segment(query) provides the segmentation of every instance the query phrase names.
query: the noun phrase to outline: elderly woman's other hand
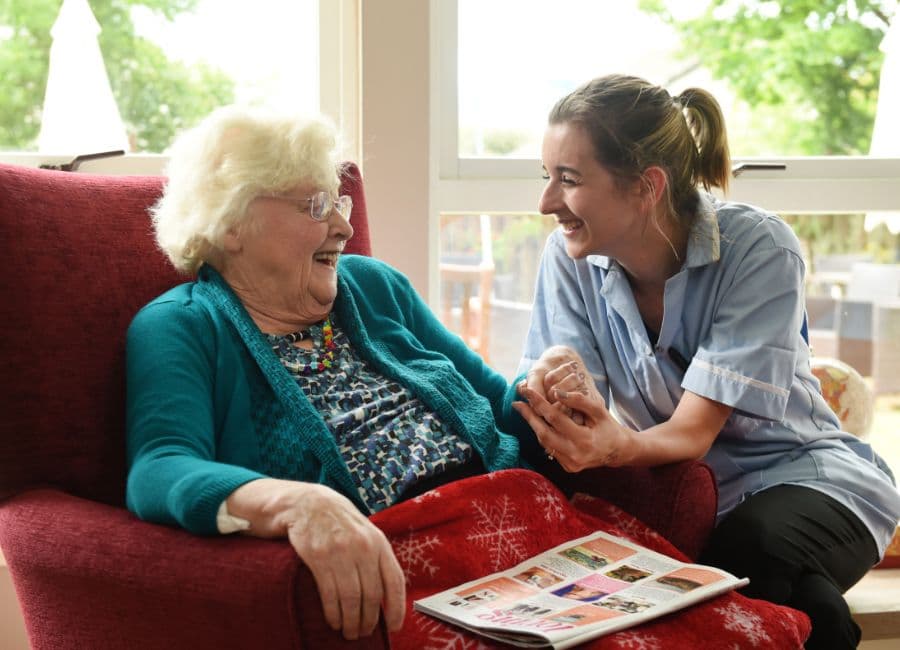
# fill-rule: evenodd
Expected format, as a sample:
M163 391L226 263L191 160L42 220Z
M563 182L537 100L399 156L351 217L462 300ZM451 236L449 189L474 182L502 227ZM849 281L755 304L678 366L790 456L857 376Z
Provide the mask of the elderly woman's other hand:
M552 403L557 401L551 390L562 381L566 382L564 386L559 387L564 390L576 390L577 386L570 375L574 373L577 380L577 373L581 371L581 380L583 384L587 376L584 364L579 354L571 348L566 346L557 345L547 348L529 370L524 381L519 383L518 390L519 395L525 398L524 389L527 387Z
M551 404L558 403L557 391L581 393L583 395L590 395L591 391L602 401L580 355L570 347L558 345L548 348L532 366L526 375L526 379L517 385L517 393L528 400L527 389L532 391ZM567 406L562 406L561 411L574 420L576 424L584 424L584 414Z
M310 569L317 583L325 617L329 625L351 640L370 635L375 630L382 607L388 629L394 631L401 629L405 611L405 577L385 535L357 510L350 500L332 489L318 484L272 479L260 479L241 486L228 497L227 504L230 514L250 520L250 529L245 533L260 537L287 537L299 556Z

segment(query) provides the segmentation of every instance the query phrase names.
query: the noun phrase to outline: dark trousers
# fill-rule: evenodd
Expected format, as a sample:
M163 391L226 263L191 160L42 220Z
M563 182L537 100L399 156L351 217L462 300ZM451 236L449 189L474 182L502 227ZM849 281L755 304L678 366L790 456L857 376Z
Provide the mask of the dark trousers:
M780 485L753 495L740 504L719 523L700 559L702 563L720 567L740 577L748 577L751 583L740 592L747 596L789 606L805 612L812 621L812 633L806 645L807 650L857 648L862 632L853 620L842 594L866 574L878 558L875 542L868 530L854 514L830 497L813 489L790 485Z

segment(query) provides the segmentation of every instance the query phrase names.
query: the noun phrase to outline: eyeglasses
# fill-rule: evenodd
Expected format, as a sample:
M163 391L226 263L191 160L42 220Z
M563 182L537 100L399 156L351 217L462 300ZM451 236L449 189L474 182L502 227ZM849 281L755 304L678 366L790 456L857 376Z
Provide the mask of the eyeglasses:
M325 190L317 192L308 198L300 199L282 195L265 195L265 198L275 199L293 203L300 212L308 212L313 221L322 222L326 221L333 210L337 210L344 219L350 220L352 205L352 198L348 195L342 195L335 198Z

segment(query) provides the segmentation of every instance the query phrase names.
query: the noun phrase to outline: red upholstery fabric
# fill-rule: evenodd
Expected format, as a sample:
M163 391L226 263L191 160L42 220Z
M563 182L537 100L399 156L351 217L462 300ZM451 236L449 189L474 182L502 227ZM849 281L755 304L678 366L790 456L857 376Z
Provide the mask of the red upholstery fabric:
M310 576L286 543L239 538L199 539L181 531L139 522L124 509L124 333L131 318L144 303L185 278L177 275L154 244L147 209L159 195L164 180L158 177L115 177L37 170L0 164L0 240L6 249L0 259L0 408L0 541L25 613L28 631L34 648L104 648L338 647L340 639L323 624L320 604ZM693 556L706 536L715 508L715 486L702 463L689 463L653 470L606 470L583 475L575 488L607 497L674 540L681 551ZM351 221L356 232L346 251L371 254L365 199L358 168L348 165L343 191L355 199ZM366 648L386 647L384 636L366 641Z
M717 490L714 476L710 467L703 462L683 462L652 468L606 468L588 471L556 481L571 490L600 497L619 507L658 532L689 558L696 559L715 524L717 505Z
M341 638L326 627L311 577L287 545L240 539L200 540L180 531L144 524L119 507L124 501L124 336L129 321L143 304L185 278L177 274L154 244L147 208L158 198L165 180L159 177L129 177L66 173L0 165L0 239L5 249L0 259L0 393L4 417L0 423L0 539L24 612L34 648L178 648L235 647L229 640L247 639L240 647L338 647ZM346 251L371 255L365 198L358 167L347 165L342 192L354 197L351 221L356 231ZM271 642L258 645L248 641L268 627ZM60 491L26 492L39 486L52 486ZM234 570L243 562L256 568L252 571ZM387 641L370 640L372 647L385 647ZM269 600L253 601L263 591ZM272 567L268 578L261 567Z
M0 497L37 485L50 485L89 498L119 505L124 502L124 440L121 434L124 421L124 335L130 320L143 304L186 278L178 275L154 244L147 209L161 194L162 177L101 176L29 169L0 165L0 240L6 244L0 263L0 357L6 366L0 376L0 392L6 405L0 450ZM358 168L348 163L343 190L355 199L351 221L356 231L346 251L371 255L365 200Z
M254 648L277 649L360 647L345 641L324 622L313 579L288 544L244 537L200 538L181 530L141 522L123 509L49 490L32 490L6 501L0 509L0 542L6 554L33 647L37 650L128 650ZM389 647L382 628L374 638L367 639L365 648Z

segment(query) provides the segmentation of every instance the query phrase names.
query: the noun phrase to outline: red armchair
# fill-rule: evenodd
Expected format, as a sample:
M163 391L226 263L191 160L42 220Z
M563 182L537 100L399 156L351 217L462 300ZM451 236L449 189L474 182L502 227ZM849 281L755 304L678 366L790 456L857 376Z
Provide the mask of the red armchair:
M141 305L181 280L154 245L147 209L159 195L163 180L158 177L112 177L38 170L0 164L0 239L6 248L0 260L0 339L2 418L0 425L0 539L34 648L264 648L339 647L351 645L325 625L313 579L287 543L241 537L201 538L177 529L141 522L124 509L124 336L128 323ZM689 555L695 556L714 522L716 495L711 473L703 463L685 463L653 470L603 470L580 477L578 488L609 499L655 528ZM358 169L351 165L343 191L354 196L353 223L356 233L346 250L370 255L366 205ZM362 647L388 647L387 635L382 631Z

